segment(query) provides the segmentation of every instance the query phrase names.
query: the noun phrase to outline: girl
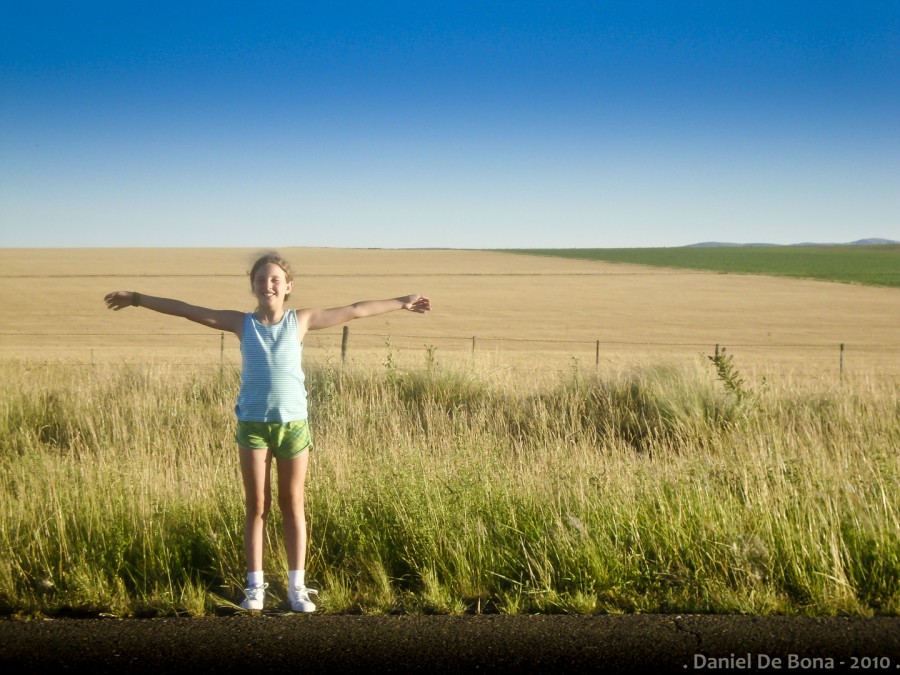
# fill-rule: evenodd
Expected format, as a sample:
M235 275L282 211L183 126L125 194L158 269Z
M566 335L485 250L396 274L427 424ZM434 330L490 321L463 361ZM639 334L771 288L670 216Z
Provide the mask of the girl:
M286 309L284 305L293 290L293 274L289 264L276 253L269 253L256 260L250 272L251 289L257 300L257 309L251 313L229 310L214 310L174 300L126 291L112 292L104 297L107 307L116 311L133 306L185 318L212 328L236 334L241 342L242 364L241 385L235 409L238 421L236 435L246 504L244 543L247 571L246 597L241 606L249 610L261 610L264 605L266 584L263 575L263 550L265 525L271 504L270 468L273 455L276 461L279 497L289 569L288 592L291 609L297 612L313 612L315 607L304 579L307 537L304 506L304 485L312 442L307 422L307 402L301 360L302 340L307 331L327 328L356 319L403 309L419 313L430 311L430 299L416 294L385 300L369 300L334 308Z

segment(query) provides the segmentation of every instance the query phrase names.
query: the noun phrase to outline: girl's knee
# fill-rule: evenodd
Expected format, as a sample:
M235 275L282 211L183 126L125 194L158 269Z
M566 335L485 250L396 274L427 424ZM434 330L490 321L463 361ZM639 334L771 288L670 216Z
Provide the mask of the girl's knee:
M258 518L263 520L267 519L271 510L271 498L266 498L264 499L247 499L245 503L246 511L246 515L251 518Z
M288 517L302 515L304 512L304 500L302 492L301 494L297 495L288 494L279 496L279 507L284 517Z

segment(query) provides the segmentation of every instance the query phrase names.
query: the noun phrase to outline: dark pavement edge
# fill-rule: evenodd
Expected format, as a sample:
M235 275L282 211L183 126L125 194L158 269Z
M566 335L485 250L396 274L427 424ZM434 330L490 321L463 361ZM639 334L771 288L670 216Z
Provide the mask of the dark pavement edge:
M817 671L837 672L886 671L900 674L900 617L778 617L691 615L366 616L289 614L280 616L135 619L64 619L0 620L0 665L19 673L88 669L93 673L257 672L321 672L372 667L387 672L533 672L553 668L572 672L627 672L650 669L655 672L732 671L746 672Z

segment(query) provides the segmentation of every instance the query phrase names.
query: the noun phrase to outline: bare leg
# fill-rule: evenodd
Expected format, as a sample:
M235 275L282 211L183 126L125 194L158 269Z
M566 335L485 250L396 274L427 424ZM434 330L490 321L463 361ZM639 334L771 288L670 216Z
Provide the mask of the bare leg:
M241 472L245 491L245 510L244 541L245 557L248 572L263 571L263 554L265 535L265 525L271 506L271 494L270 471L272 455L270 451L259 449L251 449L239 447Z
M282 513L289 570L304 570L307 544L307 530L305 518L305 481L309 458L309 450L292 459L276 459L278 472L279 504Z

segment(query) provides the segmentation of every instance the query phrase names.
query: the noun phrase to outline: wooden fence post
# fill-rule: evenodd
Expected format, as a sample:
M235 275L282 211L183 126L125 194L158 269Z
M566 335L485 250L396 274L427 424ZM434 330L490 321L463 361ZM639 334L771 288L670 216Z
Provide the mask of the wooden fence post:
M595 366L595 370L599 371L600 349L600 340L596 340Z
M222 331L220 341L220 375L223 374L224 368L224 357L225 337L225 333Z
M341 361L342 367L346 360L347 352L348 348L349 332L349 327L344 324L342 333L341 354Z
M843 382L844 366L844 352L845 344L840 342L840 381Z
M472 339L472 353L473 357L475 355L476 347L476 336L473 336Z

